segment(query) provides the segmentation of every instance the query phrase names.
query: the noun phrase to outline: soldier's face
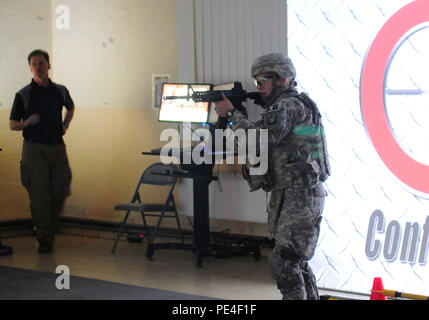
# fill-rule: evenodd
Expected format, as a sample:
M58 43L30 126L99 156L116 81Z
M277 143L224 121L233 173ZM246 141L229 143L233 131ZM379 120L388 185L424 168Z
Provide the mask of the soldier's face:
M48 72L50 68L50 65L46 59L42 56L32 56L30 60L30 70L32 73L34 78L36 79L40 79L40 80L48 78Z
M273 80L271 75L267 74L260 74L262 75L258 75L255 79L255 86L256 84L258 90L262 97L266 97L271 95L273 88Z

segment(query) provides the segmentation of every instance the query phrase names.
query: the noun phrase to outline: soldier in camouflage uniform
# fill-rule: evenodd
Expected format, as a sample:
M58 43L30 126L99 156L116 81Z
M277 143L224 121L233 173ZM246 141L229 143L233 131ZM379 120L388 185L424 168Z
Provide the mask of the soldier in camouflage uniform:
M275 239L275 246L269 258L269 264L272 277L275 279L284 299L319 299L315 276L307 262L313 257L318 239L325 198L327 194L322 182L326 180L330 173L323 127L317 107L307 95L297 93L295 80L296 72L291 60L281 53L271 53L257 58L252 66L251 72L261 96L264 111L260 120L254 123L250 121L225 98L216 104L216 112L223 117L227 116L232 130L268 129L269 170L263 175L259 176L246 174L251 191L261 188L271 193L268 209L268 227L270 236Z

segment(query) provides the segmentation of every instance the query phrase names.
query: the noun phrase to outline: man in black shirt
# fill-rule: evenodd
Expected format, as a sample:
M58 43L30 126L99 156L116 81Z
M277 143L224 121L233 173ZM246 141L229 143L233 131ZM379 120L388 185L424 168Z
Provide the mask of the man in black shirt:
M16 93L10 116L10 129L16 131L23 131L24 142L22 151L21 168L21 180L29 195L31 206L31 213L39 243L39 253L51 253L54 237L54 225L63 207L66 197L70 195L71 173L65 146L62 136L66 133L74 114L74 104L67 89L63 86L52 82L48 75L50 67L48 52L36 50L29 54L28 60L33 77L31 83ZM66 110L64 120L62 113L64 106Z

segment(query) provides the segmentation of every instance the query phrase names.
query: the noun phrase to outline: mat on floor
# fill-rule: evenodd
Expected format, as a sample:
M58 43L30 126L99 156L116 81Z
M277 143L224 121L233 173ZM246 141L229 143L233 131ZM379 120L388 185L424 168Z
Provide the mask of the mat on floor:
M0 266L0 300L213 300L213 298L176 292L137 286L128 285L93 279L74 276L70 276L70 289L57 289L56 285L57 279L61 274L36 271L10 267ZM58 280L58 282L64 286L66 282Z

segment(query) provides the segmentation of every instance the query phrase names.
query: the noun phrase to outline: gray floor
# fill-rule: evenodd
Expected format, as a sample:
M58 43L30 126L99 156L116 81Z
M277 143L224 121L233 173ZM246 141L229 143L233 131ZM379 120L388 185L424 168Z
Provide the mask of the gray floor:
M153 261L149 261L145 256L146 246L141 243L130 243L126 241L120 241L115 253L111 253L113 240L96 237L59 234L56 239L53 253L44 255L37 254L37 242L33 236L13 238L3 240L3 244L13 247L14 251L13 255L0 257L0 266L11 267L44 272L54 274L52 287L56 278L55 271L58 266L63 265L67 266L72 277L70 281L70 288L79 284L80 278L85 278L132 286L134 291L138 286L147 289L154 289L152 293L162 299L182 299L178 296L175 298L170 295L171 292L181 294L184 299L198 297L218 299L237 300L280 300L281 296L269 274L267 265L268 249L262 250L262 258L258 261L254 261L253 257L249 255L222 258L208 257L204 259L202 268L197 268L195 264L195 257L192 252L179 250L160 250L155 252ZM320 288L320 294L345 299L369 300L369 296L357 295L353 293L339 292ZM13 289L11 289L8 299L14 299ZM101 293L100 299L110 299ZM35 297L32 299L47 299L41 294L39 298ZM68 293L69 297L73 297L73 293ZM28 285L33 286L35 282Z
M67 277L61 272L56 273L37 271L11 267L0 266L0 300L211 300L214 298L187 294L179 292L156 289L117 283L106 281L74 276Z

